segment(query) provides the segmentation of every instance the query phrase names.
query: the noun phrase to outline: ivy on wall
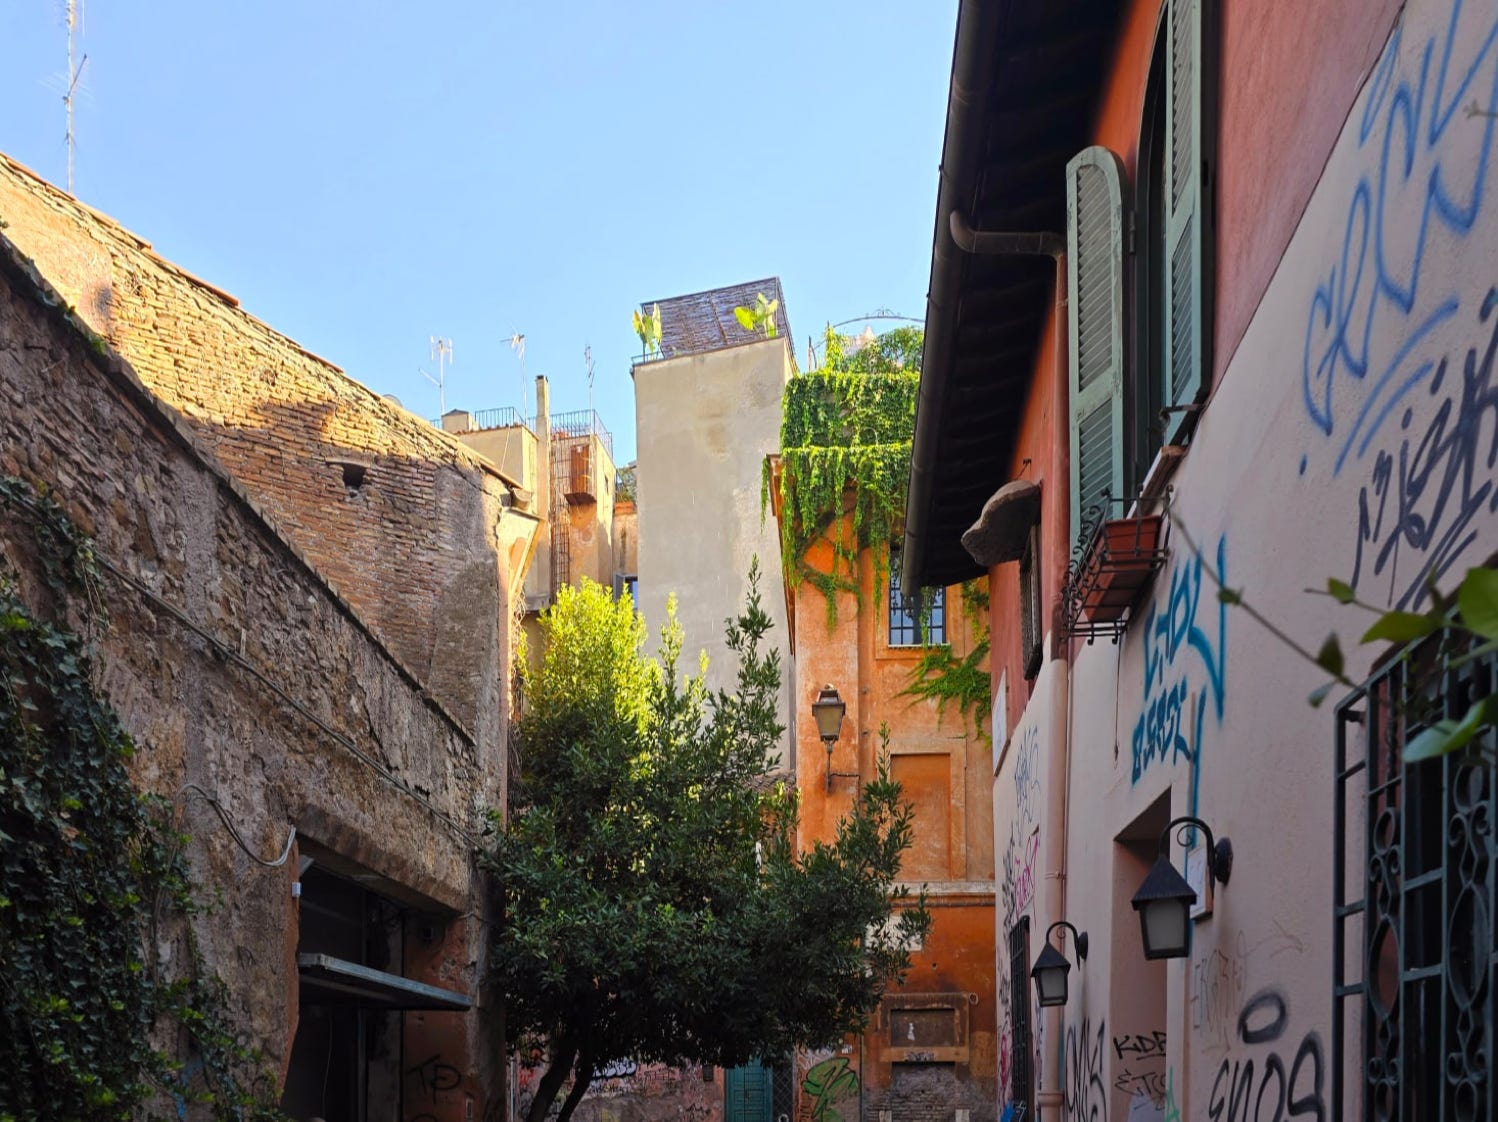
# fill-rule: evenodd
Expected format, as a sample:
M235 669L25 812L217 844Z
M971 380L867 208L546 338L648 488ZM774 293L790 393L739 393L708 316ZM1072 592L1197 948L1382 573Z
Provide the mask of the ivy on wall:
M954 704L964 719L971 719L975 732L981 737L987 738L984 723L992 709L992 690L990 673L986 663L990 648L988 633L989 594L984 578L976 578L961 585L962 611L977 638L971 651L960 658L946 645L935 646L923 651L911 675L908 685L899 695L936 701L939 717L949 704Z
M881 567L886 563L885 547L893 541L902 524L919 379L922 333L916 328L899 328L860 345L828 329L824 366L791 380L784 392L780 458L781 545L783 569L795 580L813 584L826 598L829 627L836 623L836 594L841 591L860 593L856 560L863 549L874 547ZM825 537L833 549L830 569L820 569L807 562L807 550ZM766 467L764 496L775 483Z
M822 368L791 380L783 396L779 487L782 563L789 580L817 588L825 598L829 629L836 625L838 592L861 594L857 565L861 551L873 548L877 569L874 591L878 597L887 577L888 549L903 528L923 339L922 330L906 326L871 339L851 340L828 329ZM963 586L963 609L979 638L966 656L956 656L946 644L923 650L902 695L936 701L939 714L954 703L980 734L991 707L991 687L987 667L987 582L973 581ZM824 539L831 547L830 569L810 564L807 551ZM764 479L764 497L776 483L767 466Z
M5 859L0 864L0 1122L150 1118L176 1116L191 1101L215 1119L266 1122L283 1117L271 1104L274 1083L239 1039L227 1011L225 986L203 963L186 918L202 910L183 855L187 837L175 828L168 802L136 792L125 767L136 748L111 708L94 688L90 642L63 622L72 618L86 631L108 626L98 591L99 567L92 547L55 502L18 479L0 478L0 508L13 525L32 528L48 611L36 611L23 599L18 578L0 568L0 845ZM157 949L164 940L185 946L183 969L169 971ZM190 1078L180 1056L192 1057Z

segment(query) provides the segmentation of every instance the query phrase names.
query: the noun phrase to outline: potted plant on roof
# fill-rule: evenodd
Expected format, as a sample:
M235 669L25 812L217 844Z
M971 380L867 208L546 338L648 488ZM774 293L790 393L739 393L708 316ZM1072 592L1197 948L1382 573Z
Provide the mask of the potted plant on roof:
M734 307L734 315L740 326L749 333L761 332L766 339L775 338L778 330L776 316L779 304L778 299L769 299L762 293L756 293L754 308L742 306Z
M660 353L661 327L661 312L657 303L648 314L642 314L641 310L635 309L632 314L632 325L642 344L642 361Z

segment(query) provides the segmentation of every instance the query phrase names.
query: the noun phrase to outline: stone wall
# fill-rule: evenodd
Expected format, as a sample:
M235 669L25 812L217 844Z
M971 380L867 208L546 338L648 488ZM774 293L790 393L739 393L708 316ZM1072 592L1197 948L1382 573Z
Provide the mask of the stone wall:
M182 799L183 784L197 784L217 798L261 856L275 855L293 825L303 837L371 871L382 888L456 926L447 959L430 967L442 984L476 993L482 925L455 918L479 910L478 885L469 857L484 792L500 789L471 732L462 726L258 510L256 501L194 445L196 434L155 401L129 367L97 339L0 233L0 471L48 488L96 543L106 570L101 588L110 621L98 636L97 672L109 698L140 748L131 768L140 787L177 799L193 838L188 856L208 898L221 905L196 921L208 962L227 982L234 1012L271 1064L284 1068L295 1031L297 907L290 892L299 865L267 870L251 862L200 801ZM24 519L9 511L0 520L0 556L30 596L37 596L33 540ZM471 1012L464 1083L451 1094L455 1119L463 1096L478 1118L496 1083ZM469 656L498 689L502 664L493 645ZM495 548L463 556L498 573ZM486 733L497 743L505 731L500 719ZM479 594L498 597L497 581Z
M244 311L236 299L158 256L148 242L0 156L0 211L7 239L17 246L89 327L105 338L156 398L179 416L204 454L222 466L349 604L377 637L477 737L483 757L498 756L504 699L501 677L487 671L504 656L505 640L495 528L514 496L494 468L460 442L378 395ZM455 611L465 615L459 635L444 627Z

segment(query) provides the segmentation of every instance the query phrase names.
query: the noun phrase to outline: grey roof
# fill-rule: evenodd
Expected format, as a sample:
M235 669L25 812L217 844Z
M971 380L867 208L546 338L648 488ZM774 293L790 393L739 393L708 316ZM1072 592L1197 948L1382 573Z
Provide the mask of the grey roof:
M739 325L734 314L735 306L753 307L757 293L763 293L767 299L780 300L776 318L778 333L788 342L794 354L794 343L788 320L786 304L778 276L671 298L642 302L641 309L647 312L656 304L660 306L662 327L661 354L666 358L709 352L752 342L755 337Z

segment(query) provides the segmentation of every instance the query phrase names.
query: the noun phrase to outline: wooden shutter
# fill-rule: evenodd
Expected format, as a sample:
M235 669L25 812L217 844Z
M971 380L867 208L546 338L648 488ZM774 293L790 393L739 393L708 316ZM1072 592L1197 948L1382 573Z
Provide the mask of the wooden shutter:
M1210 223L1204 171L1206 164L1204 86L1204 44L1210 41L1203 23L1211 14L1212 0L1172 0L1168 8L1169 34L1166 87L1167 98L1166 211L1164 255L1165 347L1164 395L1167 405L1182 406L1199 402L1211 385L1203 373L1208 359L1208 263L1205 254ZM1166 443L1179 443L1195 422L1190 410L1169 412L1166 428Z
M1072 535L1079 533L1084 515L1107 493L1116 498L1122 495L1124 418L1122 317L1123 313L1122 261L1123 245L1122 177L1119 159L1107 147L1089 147L1074 157L1067 167L1068 309L1071 420L1071 491Z

